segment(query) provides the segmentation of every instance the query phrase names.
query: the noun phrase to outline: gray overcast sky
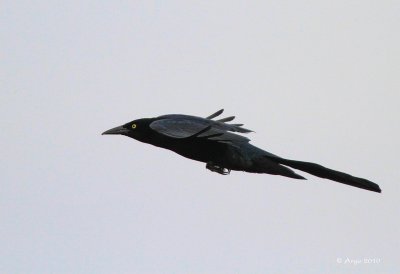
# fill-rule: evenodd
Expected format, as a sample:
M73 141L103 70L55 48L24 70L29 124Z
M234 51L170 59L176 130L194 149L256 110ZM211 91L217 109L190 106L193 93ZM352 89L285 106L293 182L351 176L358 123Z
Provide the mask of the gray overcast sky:
M167 1L5 1L1 3L0 20L1 157L0 162L0 273L61 273L395 273L400 273L399 207L400 73L400 1L343 0L331 1ZM306 175L309 181L299 181L281 177L233 172L228 177L206 171L204 164L188 160L172 153L122 137L99 135L105 130L137 118L173 113L181 113L205 116L222 107L255 132L248 135L257 146L284 157L315 162L378 182L383 190L381 195ZM362 261L358 264L346 263L346 259Z

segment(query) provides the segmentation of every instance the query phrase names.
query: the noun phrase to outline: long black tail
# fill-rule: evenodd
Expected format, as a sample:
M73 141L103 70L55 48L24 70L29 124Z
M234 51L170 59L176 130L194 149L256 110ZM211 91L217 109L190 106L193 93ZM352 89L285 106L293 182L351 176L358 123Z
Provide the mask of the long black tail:
M338 171L326 168L318 164L308 162L298 161L280 158L279 157L275 158L270 157L270 159L278 163L306 172L319 177L329 179L337 182L364 189L376 192L381 192L379 185L368 180L361 178L355 177L351 175Z

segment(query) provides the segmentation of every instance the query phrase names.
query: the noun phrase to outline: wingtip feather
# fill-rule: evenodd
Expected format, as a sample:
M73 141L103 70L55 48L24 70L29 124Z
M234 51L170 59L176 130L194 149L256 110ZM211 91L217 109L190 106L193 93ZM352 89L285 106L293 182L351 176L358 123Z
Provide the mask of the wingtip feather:
M205 118L208 119L212 119L222 114L224 110L225 109L221 109L216 112L212 114Z

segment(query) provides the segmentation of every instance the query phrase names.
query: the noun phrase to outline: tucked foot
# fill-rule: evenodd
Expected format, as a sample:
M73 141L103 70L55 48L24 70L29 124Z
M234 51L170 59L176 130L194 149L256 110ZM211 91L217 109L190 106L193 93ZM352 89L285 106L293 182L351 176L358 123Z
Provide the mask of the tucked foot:
M216 172L223 175L227 175L230 174L231 169L224 168L214 164L215 163L209 162L206 164L206 168L212 171L212 172Z

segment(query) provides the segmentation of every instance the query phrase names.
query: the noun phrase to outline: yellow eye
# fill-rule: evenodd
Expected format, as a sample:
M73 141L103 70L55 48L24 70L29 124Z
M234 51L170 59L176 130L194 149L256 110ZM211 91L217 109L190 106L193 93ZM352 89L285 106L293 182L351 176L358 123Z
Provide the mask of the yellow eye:
M132 129L134 129L138 126L136 124L132 124L131 128L132 126Z

